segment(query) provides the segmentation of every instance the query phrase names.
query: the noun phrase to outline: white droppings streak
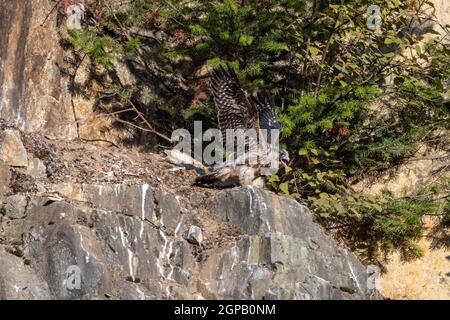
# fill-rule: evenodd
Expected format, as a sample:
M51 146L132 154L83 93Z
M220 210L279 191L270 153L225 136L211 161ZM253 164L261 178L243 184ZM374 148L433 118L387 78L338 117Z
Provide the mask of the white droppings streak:
M87 265L90 261L90 257L89 252L85 249L84 245L83 238L82 234L80 232L80 243L81 247L84 251L86 254L85 258L85 262Z
M125 237L124 233L121 227L119 225L118 227L121 240L122 246L127 249L128 258L129 266L129 272L132 279L134 281L135 279L133 271L133 252L126 246L127 241Z
M141 224L140 234L140 238L142 238L143 233L144 229L144 223L146 210L145 212L145 205L146 195L149 188L149 185L147 184L143 184L145 185L142 185L142 197L141 209L142 213Z
M179 222L176 227L174 231L174 236L176 237L180 229L183 222L184 216L182 215Z
M345 251L345 255L347 256L347 263L349 267L351 274L351 278L355 281L358 288L361 294L362 291L363 293L361 286L355 273L353 269L352 265L350 261L350 256L349 258L348 253L349 252Z
M121 191L121 186L123 185L117 184L115 185L114 186L114 192L116 197L118 197Z
M264 211L267 211L267 206L264 202L264 198L260 201L256 201L258 206L259 206L259 213L261 220L263 220L266 225L267 229L268 232L272 232L272 228L270 223L267 218L267 216ZM253 186L248 185L247 188L248 193L249 197L249 206L250 216L252 216L255 214L253 204L254 204L253 200L254 196L256 199L256 195Z
M167 284L166 289L166 293L167 297L170 297L170 288Z
M165 257L167 261L170 268L169 272L167 276L168 281L169 280L173 280L172 275L173 277L174 267L170 261L170 257L173 251L173 241L170 241L168 247L167 252L165 255Z
M246 262L248 264L250 264L251 253L252 245L252 238L249 238L249 242L248 253L246 261L243 262Z
M98 195L101 196L102 196L103 186L104 185L99 185Z
M234 242L233 247L231 249L231 254L233 258L233 262L231 268L232 271L237 263L238 257L237 251L237 247L236 242Z
M125 244L125 240L123 231L121 227L119 225L118 227L120 236L122 245L123 247L127 246Z
M160 233L161 238L164 240L164 244L162 249L157 260L157 267L163 279L172 280L173 280L172 276L173 276L174 267L171 263L170 258L173 251L173 240L169 241L167 237L164 232L160 229L159 233ZM164 266L167 265L171 268L170 269L166 277L165 273ZM160 226L163 226L162 217L160 220Z
M131 250L128 248L127 247L128 255L129 265L129 269L130 275L134 283L135 280L135 277L134 276L132 262L133 258L133 254Z
M198 293L194 295L194 299L197 300L205 300L205 298L199 293Z
M165 249L167 245L167 238L163 231L161 230L159 231L160 235L164 241L163 249L160 252L159 256L157 260L157 265L159 272L164 279L165 279L164 271L162 261L161 261L164 256Z
M253 188L252 186L248 186L247 191L248 189L249 199L249 205L250 215L253 215L253 197L254 193Z
M136 288L136 290L140 295L141 300L145 300L145 295L143 291L142 291L138 288Z

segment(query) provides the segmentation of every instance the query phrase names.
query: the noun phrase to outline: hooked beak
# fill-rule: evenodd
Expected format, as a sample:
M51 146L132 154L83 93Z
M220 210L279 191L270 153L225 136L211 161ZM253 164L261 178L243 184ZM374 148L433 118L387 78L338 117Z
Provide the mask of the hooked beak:
M292 168L284 161L282 160L280 161L283 166L284 172L286 173L290 173L288 172L292 171Z

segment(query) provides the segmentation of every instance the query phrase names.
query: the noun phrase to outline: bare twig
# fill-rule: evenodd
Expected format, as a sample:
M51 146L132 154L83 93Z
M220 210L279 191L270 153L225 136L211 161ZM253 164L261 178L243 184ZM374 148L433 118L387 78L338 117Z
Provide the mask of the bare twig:
M150 127L146 128L145 128L135 124L128 121L123 120L118 118L114 119L119 122L123 123L140 130L153 133L163 139L169 142L173 142L172 141L170 138L163 134L155 130L150 124L146 125ZM145 118L140 116L141 119L145 119ZM143 122L147 122L146 124L149 122L146 120Z
M97 116L100 117L107 117L115 115L122 113L128 112L130 111L134 111L134 109L132 108L129 108L125 109L109 113L98 114Z
M120 147L114 142L106 139L92 139L80 138L81 140L89 142L105 142L110 144L118 148Z
M54 6L52 8L49 13L48 13L43 21L40 26L43 27L46 22L55 9L57 8L62 1L63 0L58 0Z
M315 97L319 93L320 89L321 80L322 80L323 69L322 65L323 65L327 56L331 42L336 30L337 30L340 14L340 12L338 12L337 16L336 16L333 28L330 32L329 36L327 40L326 46L323 52L321 61L319 74L316 83Z

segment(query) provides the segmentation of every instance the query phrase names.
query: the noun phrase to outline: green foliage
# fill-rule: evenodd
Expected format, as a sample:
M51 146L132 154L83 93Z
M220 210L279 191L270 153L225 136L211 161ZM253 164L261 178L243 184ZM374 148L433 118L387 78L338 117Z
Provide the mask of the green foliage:
M94 33L89 31L79 30L74 29L69 31L70 36L69 40L75 48L81 50L93 59L106 68L113 68L112 62L117 53L118 53L119 49L115 41L111 37L105 36L98 36Z
M365 0L323 1L265 0L260 1L212 0L177 0L165 1L137 0L110 10L96 19L97 26L71 33L70 39L74 47L108 68L113 68L112 62L115 57L126 57L148 71L147 61L154 62L159 68L151 73L169 75L160 82L170 89L158 95L173 116L171 121L183 126L194 119L210 120L214 112L211 100L189 109L189 102L195 99L198 89L207 87L204 77L195 73L206 65L214 68L228 64L235 70L244 87L250 92L265 90L274 94L279 118L284 125L281 143L289 149L292 158L292 169L282 175L268 177L268 188L311 205L325 226L349 225L343 229L352 241L358 236L365 241L381 241L388 247L403 247L412 252L418 253L410 240L419 237L422 229L421 215L437 211L434 199L398 199L388 194L375 198L354 194L348 187L350 182L369 173L373 174L399 164L416 151L418 142L427 142L433 132L450 127L450 105L443 97L449 91L450 67L450 51L440 35L432 35L422 42L419 30L427 6L433 6L430 1ZM370 5L379 5L383 22L377 31L368 30L366 9ZM177 77L186 77L189 88L185 93L173 88ZM157 46L152 47L136 34L145 34L149 31L155 35ZM450 208L447 198L442 214L448 219ZM183 95L182 103L174 104L174 95ZM134 88L133 96L139 96L139 88ZM104 0L97 0L93 3L104 4ZM139 52L138 57L133 57L133 52Z

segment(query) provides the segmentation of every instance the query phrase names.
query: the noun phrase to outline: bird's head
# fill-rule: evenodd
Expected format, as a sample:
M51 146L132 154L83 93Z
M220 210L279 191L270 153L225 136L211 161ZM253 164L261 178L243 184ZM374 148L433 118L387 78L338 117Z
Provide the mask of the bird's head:
M279 157L280 163L284 165L284 166L288 166L290 159L288 151L285 149L280 149Z

